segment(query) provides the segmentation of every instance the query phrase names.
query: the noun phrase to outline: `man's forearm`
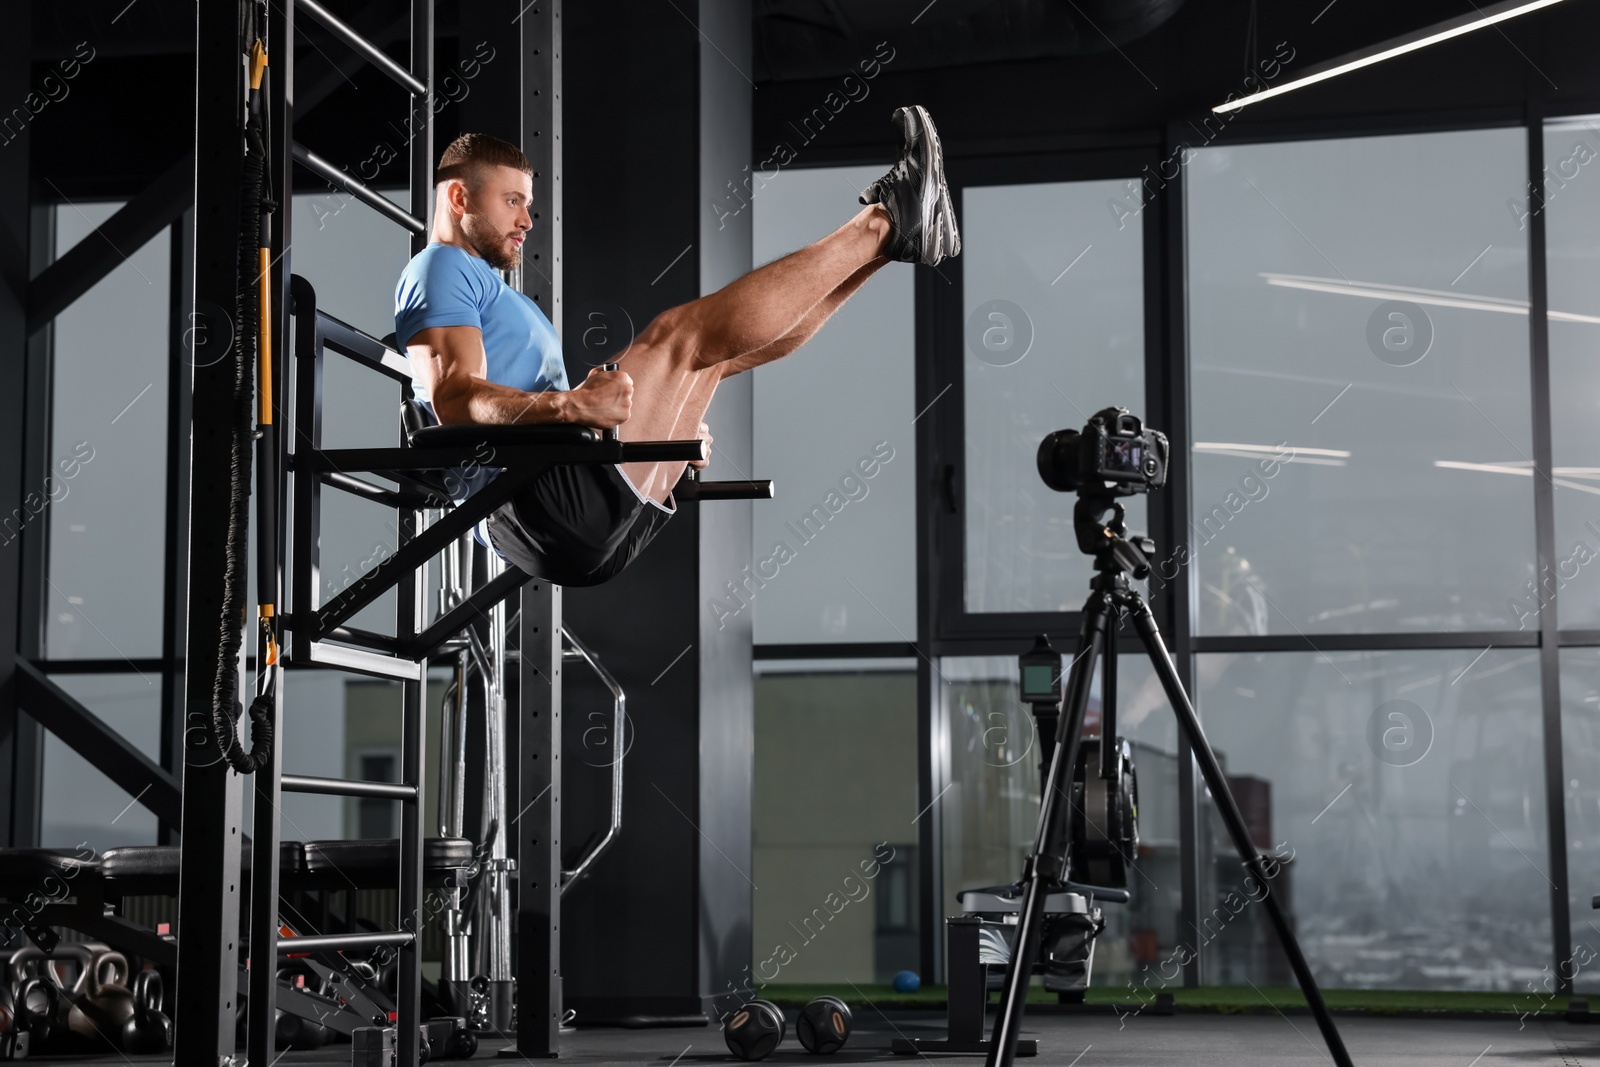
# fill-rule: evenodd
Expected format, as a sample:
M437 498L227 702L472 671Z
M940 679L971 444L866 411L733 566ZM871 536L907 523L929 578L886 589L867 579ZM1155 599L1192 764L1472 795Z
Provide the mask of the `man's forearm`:
M532 393L478 378L461 395L451 394L443 399L444 412L435 407L442 421L487 424L555 423L570 421L567 394L560 391Z

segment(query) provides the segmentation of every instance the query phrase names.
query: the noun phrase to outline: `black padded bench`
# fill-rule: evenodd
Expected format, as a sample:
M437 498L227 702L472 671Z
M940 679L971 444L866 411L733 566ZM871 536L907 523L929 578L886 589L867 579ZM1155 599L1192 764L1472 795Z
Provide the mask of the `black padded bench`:
M152 845L112 848L98 858L83 856L80 850L40 849L0 850L0 924L49 945L56 940L49 926L64 926L160 964L176 965L176 947L173 938L127 922L115 913L122 900L130 896L178 895L181 847ZM398 839L370 839L280 843L280 887L285 891L382 889L394 887L400 862ZM465 838L427 838L423 850L424 883L432 887L464 887L473 863L473 845ZM252 849L246 846L241 853L241 894L248 897Z

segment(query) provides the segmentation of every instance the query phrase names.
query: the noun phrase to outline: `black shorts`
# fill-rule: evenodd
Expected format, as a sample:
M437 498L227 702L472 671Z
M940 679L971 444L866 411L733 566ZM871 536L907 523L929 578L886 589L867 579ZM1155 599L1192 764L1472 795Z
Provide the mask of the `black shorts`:
M562 586L596 586L615 576L637 557L673 514L640 496L619 468L606 463L554 466L487 518L489 537L495 548L511 563L531 575Z

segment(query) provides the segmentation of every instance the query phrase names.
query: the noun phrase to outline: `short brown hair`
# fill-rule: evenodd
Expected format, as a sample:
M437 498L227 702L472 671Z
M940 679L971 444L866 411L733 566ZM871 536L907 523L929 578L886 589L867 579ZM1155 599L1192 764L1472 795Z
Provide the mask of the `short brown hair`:
M517 169L531 176L533 172L529 161L521 149L508 141L483 133L465 133L453 140L442 154L436 176L436 183L452 179L460 179L475 187L479 183L484 167L505 166Z

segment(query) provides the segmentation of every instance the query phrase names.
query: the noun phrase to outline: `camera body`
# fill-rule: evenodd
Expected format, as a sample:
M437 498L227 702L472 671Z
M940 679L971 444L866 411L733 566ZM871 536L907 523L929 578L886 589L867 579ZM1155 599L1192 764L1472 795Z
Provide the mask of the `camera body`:
M1159 431L1146 429L1139 418L1123 407L1109 407L1094 414L1082 430L1065 429L1049 434L1041 441L1037 455L1038 472L1046 485L1057 492L1077 492L1095 496L1131 496L1164 486L1167 480L1169 447L1167 437Z

